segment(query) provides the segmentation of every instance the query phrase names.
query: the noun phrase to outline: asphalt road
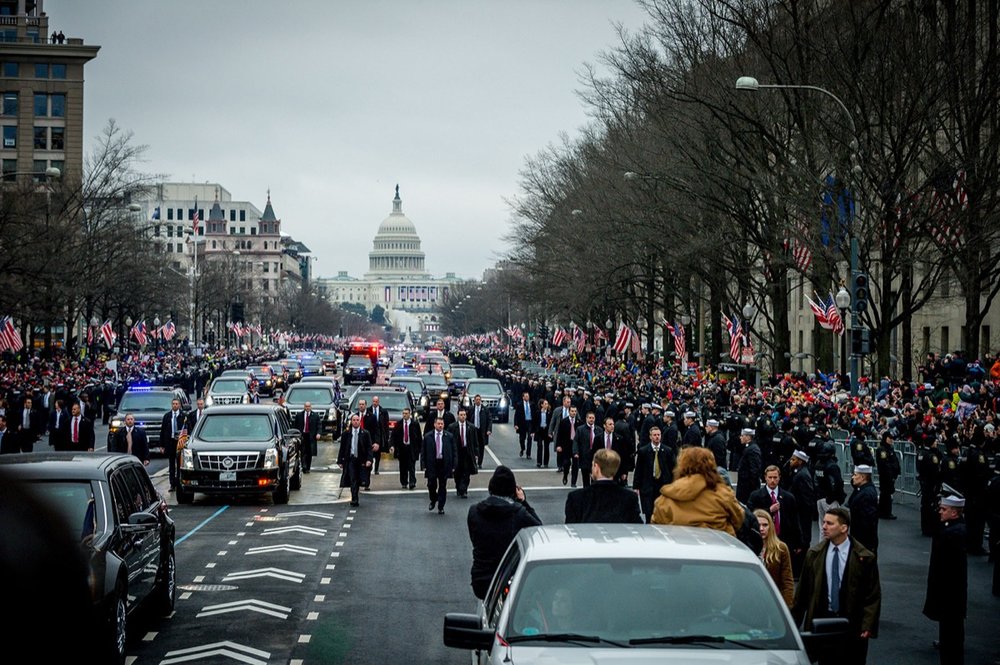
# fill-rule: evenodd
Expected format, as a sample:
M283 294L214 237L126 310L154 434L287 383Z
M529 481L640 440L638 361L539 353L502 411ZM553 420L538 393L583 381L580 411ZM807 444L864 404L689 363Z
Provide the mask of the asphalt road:
M171 618L142 616L133 624L129 663L231 662L258 663L468 663L468 655L441 645L442 616L449 611L473 611L474 601L469 584L471 553L465 521L468 505L484 497L491 469L500 461L512 468L544 523L562 523L566 489L555 470L536 469L533 461L519 458L512 426L497 424L483 471L474 477L469 499L463 500L450 493L444 516L427 510L427 490L400 491L394 462L385 463L357 509L348 506L348 492L341 496L333 442L321 442L319 459L287 506L273 506L268 499L222 500L197 495L194 505L172 507L177 526L178 603ZM939 662L931 643L938 627L922 616L930 540L920 537L916 501L905 497L897 500L897 521L882 523L880 561L883 596L881 635L871 646L869 663L928 665ZM969 611L966 654L968 663L993 663L1000 655L997 621L1000 599L990 596L990 569L984 556L970 558ZM173 495L166 492L165 462L158 460L149 468L159 489L174 503Z

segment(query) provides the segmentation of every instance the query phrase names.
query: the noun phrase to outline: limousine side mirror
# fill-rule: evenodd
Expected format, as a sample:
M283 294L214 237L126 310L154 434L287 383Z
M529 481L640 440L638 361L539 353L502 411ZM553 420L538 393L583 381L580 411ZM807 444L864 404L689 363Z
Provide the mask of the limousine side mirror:
M489 650L494 642L494 630L482 629L480 616L472 614L449 613L444 616L443 638L445 646L468 650Z
M812 630L800 633L810 662L816 662L823 651L829 648L838 640L847 635L850 630L848 619L840 617L828 618L814 619Z
M145 528L157 525L158 521L156 516L147 512L143 512L139 511L131 514L128 518L127 526Z

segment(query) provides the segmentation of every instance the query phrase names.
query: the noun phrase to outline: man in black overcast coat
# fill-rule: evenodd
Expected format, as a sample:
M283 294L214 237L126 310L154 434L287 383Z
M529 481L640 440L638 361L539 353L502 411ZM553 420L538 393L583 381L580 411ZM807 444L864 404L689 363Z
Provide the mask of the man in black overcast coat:
M620 457L615 451L601 448L594 453L591 473L592 481L590 486L569 493L565 506L565 520L566 524L577 523L642 523L638 498L634 492L616 483L615 478L621 462Z

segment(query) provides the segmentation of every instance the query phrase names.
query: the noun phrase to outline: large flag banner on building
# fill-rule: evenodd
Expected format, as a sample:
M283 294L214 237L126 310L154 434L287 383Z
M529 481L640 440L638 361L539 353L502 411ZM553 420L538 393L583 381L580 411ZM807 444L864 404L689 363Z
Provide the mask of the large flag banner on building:
M101 327L101 334L106 346L109 350L112 349L117 336L113 329L110 319L104 322Z
M620 324L613 347L616 353L621 354L625 352L630 346L632 334L632 330L624 322Z

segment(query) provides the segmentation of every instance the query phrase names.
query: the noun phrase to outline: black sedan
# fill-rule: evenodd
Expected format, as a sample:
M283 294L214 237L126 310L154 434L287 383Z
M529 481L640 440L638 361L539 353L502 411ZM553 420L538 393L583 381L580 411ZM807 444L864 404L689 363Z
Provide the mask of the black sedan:
M103 654L95 660L123 664L125 660L127 625L139 607L146 604L165 616L173 611L176 593L175 528L166 504L153 487L145 468L135 456L127 455L62 452L7 455L0 457L4 476L26 483L37 496L63 518L64 525L78 541L89 566L90 588Z

